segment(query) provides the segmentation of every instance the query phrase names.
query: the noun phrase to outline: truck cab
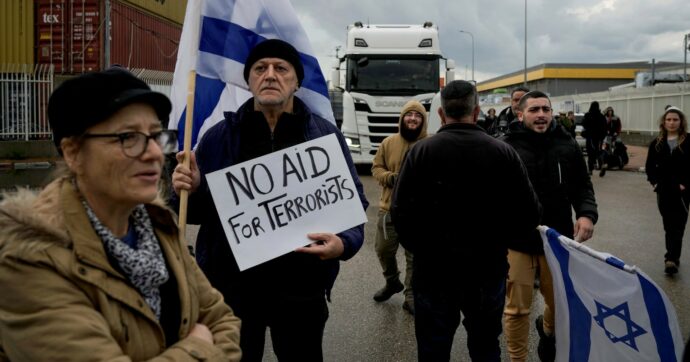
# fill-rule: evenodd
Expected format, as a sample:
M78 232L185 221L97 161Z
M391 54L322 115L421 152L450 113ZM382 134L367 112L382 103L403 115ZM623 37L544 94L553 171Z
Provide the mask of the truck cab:
M445 60L446 78L449 82L453 77L454 61L444 59L440 51L438 36L438 28L429 22L419 25L366 25L359 22L347 27L347 44L344 56L340 58L331 75L331 84L342 91L342 121L341 130L345 137L355 164L371 164L378 148L383 139L398 132L400 111L405 103L413 98L421 102L429 113L432 108L432 102L438 105L438 93L441 87L441 62ZM429 122L427 128L430 134L435 132L441 124L432 124L428 116ZM433 117L437 123L439 117Z

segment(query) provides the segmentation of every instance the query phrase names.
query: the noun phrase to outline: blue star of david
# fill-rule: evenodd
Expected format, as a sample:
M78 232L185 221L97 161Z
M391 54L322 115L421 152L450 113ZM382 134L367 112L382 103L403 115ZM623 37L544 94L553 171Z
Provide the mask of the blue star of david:
M621 342L638 351L639 351L634 338L647 333L643 328L631 320L627 301L611 309L595 300L598 315L592 317L600 327L604 330L607 337L614 343ZM615 335L606 328L605 320L610 317L618 317L626 324L627 334L619 337Z

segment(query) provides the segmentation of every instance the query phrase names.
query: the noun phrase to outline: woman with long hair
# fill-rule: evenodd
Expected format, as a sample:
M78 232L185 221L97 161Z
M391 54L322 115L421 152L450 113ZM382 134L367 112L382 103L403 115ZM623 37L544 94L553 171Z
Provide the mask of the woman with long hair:
M665 234L666 253L665 258L665 273L671 275L677 273L679 267L683 235L688 217L688 206L690 201L690 142L687 138L688 134L687 118L681 110L675 107L671 107L666 110L659 120L659 136L650 143L646 165L647 180L652 184L657 195L657 203L662 217Z

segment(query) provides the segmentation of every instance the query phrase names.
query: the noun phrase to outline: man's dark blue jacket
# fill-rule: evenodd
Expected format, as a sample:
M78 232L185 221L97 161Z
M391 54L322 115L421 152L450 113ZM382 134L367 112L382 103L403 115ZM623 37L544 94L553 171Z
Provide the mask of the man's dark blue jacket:
M318 292L328 296L339 271L339 260L347 260L356 254L363 242L364 225L357 226L337 234L343 241L344 251L339 259L323 261L313 255L292 252L240 273L226 237L209 190L205 175L266 153L266 140L272 144L269 148L276 150L292 146L296 140L306 141L330 134L336 135L365 210L369 206L344 138L333 124L311 112L303 102L295 96L292 114L284 113L276 124L275 134L282 134L283 141L273 142L273 132L265 138L268 126L262 114L253 110L253 98L249 100L235 112L227 112L223 121L210 128L204 135L195 152L202 182L196 192L190 194L188 210L188 224L201 224L196 243L196 256L199 264L213 286L225 296L227 302L232 305L231 300L245 292L274 293L283 293L296 296Z

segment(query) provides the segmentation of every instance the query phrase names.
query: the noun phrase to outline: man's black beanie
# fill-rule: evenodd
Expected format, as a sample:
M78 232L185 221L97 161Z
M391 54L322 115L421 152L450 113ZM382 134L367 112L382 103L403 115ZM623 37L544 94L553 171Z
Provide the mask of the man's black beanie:
M250 52L245 62L243 75L245 80L248 84L249 73L252 66L255 62L263 58L277 58L282 59L290 63L295 69L298 80L298 85L301 86L304 76L304 69L298 52L291 44L279 39L268 39L255 46Z

